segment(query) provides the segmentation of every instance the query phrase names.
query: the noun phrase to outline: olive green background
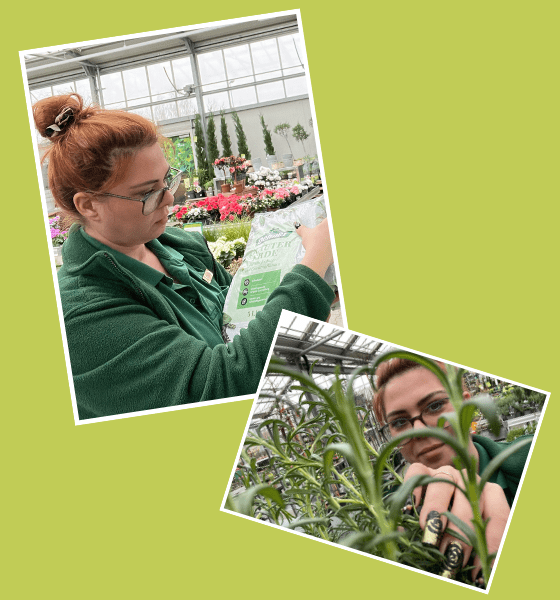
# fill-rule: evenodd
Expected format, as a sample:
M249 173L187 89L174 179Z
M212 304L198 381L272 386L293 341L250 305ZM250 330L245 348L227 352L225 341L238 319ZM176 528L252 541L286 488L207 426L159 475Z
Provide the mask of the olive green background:
M226 2L123 5L107 1L65 5L33 2L11 7L17 14L2 36L3 298L2 421L2 587L6 598L62 598L363 597L408 592L414 597L471 598L476 592L221 512L219 508L251 407L250 400L75 427L20 68L17 51L296 8L301 10L349 328L544 390L552 394L490 593L493 600L525 597L556 581L558 524L556 460L558 295L558 3L553 1L385 2L327 4L302 0L255 5Z

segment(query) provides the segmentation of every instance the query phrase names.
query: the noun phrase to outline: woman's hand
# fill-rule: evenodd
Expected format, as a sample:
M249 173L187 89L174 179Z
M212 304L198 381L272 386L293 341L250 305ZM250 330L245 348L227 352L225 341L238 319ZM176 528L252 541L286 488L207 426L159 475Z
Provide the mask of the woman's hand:
M419 516L420 525L424 532L423 543L438 547L445 554L449 568L444 569L443 576L454 577L454 571L468 562L472 549L473 548L449 534L454 531L462 535L461 531L441 514L447 510L472 528L472 509L465 495L453 485L453 481L463 490L464 484L460 472L454 468L446 465L433 470L420 463L410 465L404 477L405 481L415 475L426 475L443 479L449 479L450 483L444 481L432 483L414 490L414 499L417 507L423 499L423 504ZM502 488L498 484L488 483L483 488L480 500L480 508L483 520L489 519L486 529L486 538L489 555L498 551L509 517L510 509ZM481 574L481 563L479 557L475 557L471 578L484 586L484 581L480 582Z
M301 238L304 247L306 251L305 255L300 264L306 266L314 271L323 278L327 269L333 262L333 256L327 219L324 219L319 225L314 228L308 228L302 225L295 230Z

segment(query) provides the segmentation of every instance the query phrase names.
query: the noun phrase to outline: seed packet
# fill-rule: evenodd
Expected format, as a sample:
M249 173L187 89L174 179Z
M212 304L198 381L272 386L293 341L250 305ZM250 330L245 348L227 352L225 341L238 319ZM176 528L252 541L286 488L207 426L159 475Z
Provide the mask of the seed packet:
M293 266L302 261L305 251L300 236L295 232L294 223L298 222L309 228L315 227L327 216L323 196L293 204L286 208L271 212L257 213L254 217L242 264L234 276L227 295L224 307L224 323L227 335L230 340L242 330L247 327L249 323L264 306L269 296L280 283L285 274L292 270ZM323 278L334 290L337 286L334 265L331 265Z

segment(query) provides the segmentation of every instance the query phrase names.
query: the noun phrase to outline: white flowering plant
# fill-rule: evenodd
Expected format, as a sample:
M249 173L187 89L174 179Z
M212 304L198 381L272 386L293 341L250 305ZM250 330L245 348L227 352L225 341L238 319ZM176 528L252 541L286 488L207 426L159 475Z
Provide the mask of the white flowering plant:
M248 173L247 177L252 185L257 187L260 189L274 189L280 186L281 177L278 170L273 170L267 167L262 166L258 171L252 173Z
M215 259L222 264L226 268L235 260L243 257L247 243L245 239L240 237L234 240L228 240L224 235L213 242L208 242L208 245Z
M204 207L200 207L194 206L187 211L185 217L187 222L196 222L206 220L210 218L208 211Z

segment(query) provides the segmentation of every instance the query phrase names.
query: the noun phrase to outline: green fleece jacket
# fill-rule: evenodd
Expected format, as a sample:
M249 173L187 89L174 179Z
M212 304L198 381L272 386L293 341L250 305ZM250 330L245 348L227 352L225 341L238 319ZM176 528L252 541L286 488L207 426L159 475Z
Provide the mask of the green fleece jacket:
M59 272L59 286L75 392L80 420L98 417L251 394L256 392L282 309L323 320L328 316L334 295L329 286L313 270L297 264L270 296L266 304L249 325L230 343L209 344L199 336L196 312L187 319L181 317L168 299L154 287L119 264L118 254L108 248L100 250L90 244L78 226L74 225L63 247L63 266ZM222 289L230 285L231 277L220 264L216 267L201 234L168 228L157 240L180 253L189 267L203 274L206 270L215 271L215 281Z
M510 507L513 504L531 446L529 443L507 458L491 477L489 481L500 485L503 489ZM478 435L473 435L472 439L479 456L479 466L478 470L479 474L483 472L486 467L493 458L520 440L533 437L528 435L518 437L512 442L497 442L486 437Z

